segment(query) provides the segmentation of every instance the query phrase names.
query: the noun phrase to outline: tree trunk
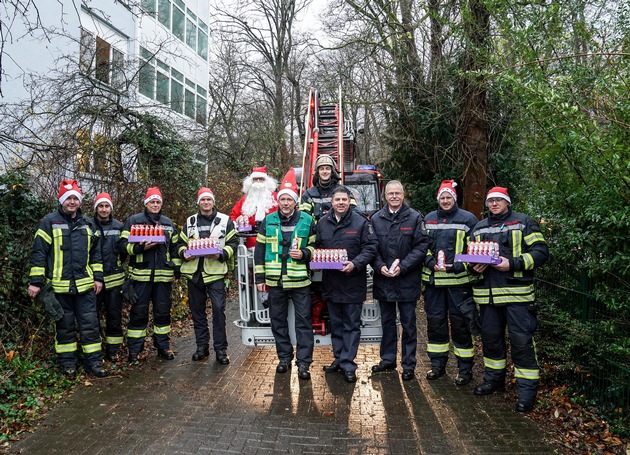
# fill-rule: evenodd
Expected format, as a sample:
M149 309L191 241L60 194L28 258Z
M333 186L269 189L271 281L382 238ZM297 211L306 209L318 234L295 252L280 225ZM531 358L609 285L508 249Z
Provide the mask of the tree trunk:
M483 216L487 176L488 150L488 126L486 114L487 108L487 94L485 77L474 73L485 68L487 45L489 34L489 12L482 0L468 0L469 12L465 27L468 44L463 67L464 73L460 82L462 101L462 109L459 127L459 137L465 164L463 180L463 187L464 195L463 208L471 212L479 218Z

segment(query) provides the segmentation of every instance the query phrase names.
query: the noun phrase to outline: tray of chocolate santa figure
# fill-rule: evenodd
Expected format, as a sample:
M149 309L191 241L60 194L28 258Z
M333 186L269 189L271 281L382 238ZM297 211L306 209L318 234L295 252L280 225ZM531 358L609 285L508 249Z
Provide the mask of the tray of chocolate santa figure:
M251 232L253 228L252 227L252 226L248 224L246 225L241 225L236 227L237 232L242 233Z
M310 268L316 270L322 270L326 269L331 270L340 270L344 267L342 262L337 262L331 261L329 262L310 262L309 265Z
M476 254L455 254L455 262L472 263L478 263L496 265L501 263L501 258L494 258L490 255Z
M149 243L147 242L156 243L166 243L166 237L162 235L163 236L158 236L140 235L142 236L134 235L130 235L127 240L130 243L140 243L144 242Z
M222 248L216 247L208 247L206 248L202 248L188 249L185 254L190 257L205 256L210 255L221 254L222 252Z

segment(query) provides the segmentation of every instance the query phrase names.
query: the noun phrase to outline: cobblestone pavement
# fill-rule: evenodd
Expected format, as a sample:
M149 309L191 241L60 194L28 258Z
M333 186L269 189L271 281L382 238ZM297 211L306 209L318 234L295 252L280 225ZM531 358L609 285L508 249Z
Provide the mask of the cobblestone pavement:
M473 384L459 389L452 383L455 373L451 364L447 375L432 383L423 377L429 365L425 352L424 317L420 315L417 379L403 382L400 378L401 370L371 375L370 367L378 361L378 345L362 345L357 360L359 381L355 384L345 383L341 374L324 374L321 367L332 360L330 347L315 347L311 382L297 379L297 368L284 375L275 373L276 359L274 347L247 347L240 343L240 331L231 324L229 329L231 365L217 365L212 355L208 362L191 362L195 339L191 334L173 339L173 348L178 353L174 362L151 358L139 367L126 369L121 375L91 381L93 386L82 386L50 412L31 433L12 446L9 453L32 454L70 453L75 454L318 454L551 454L553 450L538 427L526 417L513 411L513 406L500 395L479 398L472 395ZM230 321L238 317L237 305L233 301L228 312Z

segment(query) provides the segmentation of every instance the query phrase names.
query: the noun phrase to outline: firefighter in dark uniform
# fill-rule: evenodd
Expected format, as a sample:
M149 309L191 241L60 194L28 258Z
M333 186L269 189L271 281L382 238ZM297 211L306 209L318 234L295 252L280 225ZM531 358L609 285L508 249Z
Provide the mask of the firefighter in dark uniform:
M179 275L181 260L178 255L178 243L179 237L176 227L172 221L161 213L163 199L159 188L153 187L148 189L144 200L145 210L130 217L124 224L120 239L120 249L127 252L130 256L129 276L132 281L132 291L135 295L135 301L131 306L127 334L127 343L129 351L129 363L138 364L138 355L144 350L144 343L147 333L149 302L153 303L153 340L159 357L169 360L174 360L174 352L170 349L171 293L173 278ZM130 230L133 225L143 225L163 228L166 243L147 242L129 243Z
M99 246L99 239L92 225L82 214L80 208L83 196L76 180L63 180L58 194L59 210L46 216L38 223L30 263L30 283L27 294L33 299L39 295L49 282L52 287L52 291L43 290L58 311L55 317L56 323L55 350L58 357L58 361L66 376L71 379L75 379L78 360L78 351L76 331L78 325L85 373L100 377L107 376L102 364L102 351L97 310L96 296L103 288L103 269Z
M113 204L111 197L108 193L100 193L95 197L94 208L95 212L94 217L89 220L100 237L99 244L103 263L104 289L97 297L97 308L105 310L105 339L106 343L105 360L115 362L123 341L122 314L122 301L121 288L125 279L125 272L122 265L126 257L126 252L120 252L118 242L122 229L123 224L112 216Z
M486 197L486 205L489 211L488 217L477 224L471 234L471 240L498 242L501 262L497 265L475 264L472 268L475 273L481 274L473 288L474 299L480 308L482 338L485 369L483 382L473 390L476 395L486 395L505 389L506 363L506 348L505 331L507 326L515 374L518 397L516 412L528 412L534 407L539 379L539 369L534 346L533 337L537 323L533 278L535 269L543 265L549 256L549 251L538 224L529 216L511 211L511 201L506 188L495 187L490 189Z
M428 241L424 228L422 215L404 202L405 193L401 182L392 179L385 187L386 206L372 216L371 221L378 240L378 252L373 262L374 273L373 294L379 302L383 335L381 340L380 351L381 362L371 368L374 373L396 369L397 342L398 334L396 322L398 309L402 328L401 343L401 364L403 369L402 380L411 380L415 376L417 340L416 315L416 305L421 293L421 269L428 246Z
M227 352L228 343L226 329L226 276L233 263L238 245L234 224L228 215L218 212L215 206L215 197L210 188L203 187L198 191L197 200L200 212L187 218L180 236L179 253L183 260L180 273L188 280L188 289L189 305L193 321L197 349L192 357L192 361L199 361L209 356L209 348L210 336L206 312L208 296L212 306L212 324L213 346L217 362L225 366L230 362ZM205 239L210 237L217 238L220 243L221 253L202 257L190 256L186 253L190 239Z
M278 193L278 210L266 216L261 225L257 236L254 254L256 287L259 292L269 289L269 313L279 361L275 372L282 374L289 370L293 357L293 347L289 336L288 315L289 297L292 301L295 312L296 351L295 355L299 378L308 381L311 377L309 370L313 355L314 339L311 317L312 304L310 286L311 282L307 265L312 256L315 238L313 217L296 209L298 198L294 175L292 168L285 178Z
M362 306L367 294L367 282L366 267L376 256L378 244L377 238L369 221L362 215L350 209L351 192L345 187L341 186L332 191L332 210L317 223L316 248L335 249L346 249L348 256L342 270L324 270L322 283L323 297L326 302L330 318L334 360L332 364L324 367L325 372L343 371L345 382L357 382L355 359L360 341Z
M472 282L475 278L469 273L467 264L454 262L454 255L466 253L469 234L479 220L473 214L458 207L457 201L456 184L453 180L446 180L441 183L437 194L438 210L431 212L425 216L425 225L430 241L429 252L426 257L422 277L424 285L424 300L427 319L427 351L432 367L426 374L427 379L435 380L444 375L449 355L449 342L452 337L458 368L458 374L455 380L456 385L463 386L471 382L474 353L473 335L479 335L479 318L477 309L472 296ZM439 253L443 252L442 264L437 261Z
M331 210L331 198L333 190L340 186L340 177L336 168L336 164L332 157L328 155L321 155L316 159L315 166L315 172L313 178L313 186L304 192L301 199L300 206L300 211L307 213L312 216L317 221ZM350 203L353 209L356 209L356 202L352 194Z

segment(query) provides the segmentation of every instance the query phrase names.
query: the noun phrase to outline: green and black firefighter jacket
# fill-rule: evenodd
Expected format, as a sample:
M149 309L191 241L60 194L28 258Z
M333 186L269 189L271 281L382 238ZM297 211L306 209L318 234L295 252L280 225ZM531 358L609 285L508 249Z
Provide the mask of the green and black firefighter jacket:
M308 266L314 251L315 234L313 217L296 209L290 217L285 217L278 212L271 213L262 221L256 240L254 255L256 284L264 283L270 286L279 286L287 289L304 287L311 284ZM289 254L295 238L297 241L297 247L302 251L303 257L299 260L292 259Z

